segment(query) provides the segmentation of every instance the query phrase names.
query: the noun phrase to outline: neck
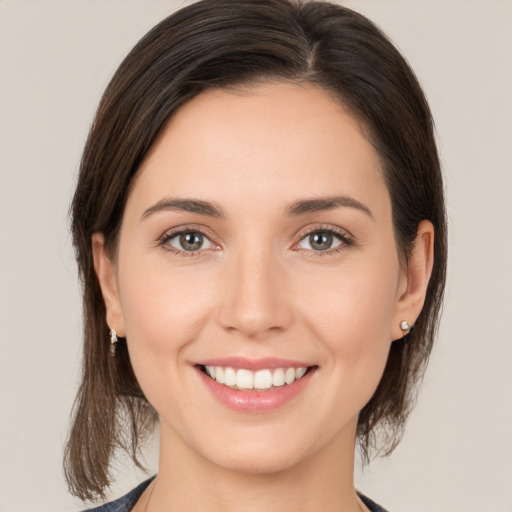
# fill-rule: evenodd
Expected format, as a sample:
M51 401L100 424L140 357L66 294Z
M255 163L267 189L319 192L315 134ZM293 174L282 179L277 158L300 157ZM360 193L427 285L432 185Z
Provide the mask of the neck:
M326 445L324 449L288 468L268 474L235 471L218 466L191 449L162 423L161 430L159 471L151 491L151 498L147 504L147 512L163 510L186 512L200 510L206 512L254 512L263 510L267 512L330 511L360 512L363 508L356 494L353 483L355 439L355 425L351 428L354 432L342 433Z

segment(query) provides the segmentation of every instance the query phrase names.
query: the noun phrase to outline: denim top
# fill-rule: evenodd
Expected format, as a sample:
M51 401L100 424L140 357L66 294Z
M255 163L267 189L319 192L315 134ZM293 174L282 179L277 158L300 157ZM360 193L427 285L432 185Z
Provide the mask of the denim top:
M140 484L124 496L116 500L85 511L83 512L130 512L144 491L155 477L153 477ZM384 509L365 496L358 492L359 497L371 512L386 512Z

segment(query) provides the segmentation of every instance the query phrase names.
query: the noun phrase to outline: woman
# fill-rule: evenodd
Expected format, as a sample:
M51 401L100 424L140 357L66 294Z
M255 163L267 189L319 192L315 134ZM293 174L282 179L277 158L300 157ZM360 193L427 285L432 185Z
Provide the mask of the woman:
M429 108L411 69L386 37L365 17L334 4L285 0L206 0L180 10L152 29L126 57L106 90L86 144L72 210L74 243L83 284L85 321L83 377L66 452L66 472L71 491L83 499L103 498L110 483L109 468L116 448L127 450L138 465L139 447L158 419L160 426L159 473L119 500L96 510L244 510L378 511L384 509L354 490L353 475L356 440L367 460L373 453L389 454L400 439L417 383L425 367L437 326L445 279L446 233L442 181Z

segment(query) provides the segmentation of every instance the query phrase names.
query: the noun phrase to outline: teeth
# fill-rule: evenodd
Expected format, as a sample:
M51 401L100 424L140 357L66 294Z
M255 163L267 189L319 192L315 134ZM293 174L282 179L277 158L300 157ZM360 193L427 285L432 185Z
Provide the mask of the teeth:
M268 389L272 386L273 381L272 377L272 373L268 370L259 370L254 375L254 388L263 390Z
M210 368L212 373L211 376L213 378L220 384L224 384L224 377L225 371L224 373L224 368L220 367L216 367L208 366L205 368Z
M254 379L253 374L250 370L240 369L236 373L236 386L240 389L253 389L253 385Z
M294 367L284 368L278 368L273 370L265 369L254 372L246 369L240 369L236 370L230 367L212 366L206 366L205 370L208 375L219 383L231 387L238 389L250 390L254 389L259 390L267 390L273 387L279 387L286 384L288 385L301 378L307 373L307 367L292 368Z
M288 368L285 373L284 377L285 381L286 384L290 384L294 382L296 376L296 372L294 368Z
M236 373L234 369L229 367L226 367L224 373L224 384L228 386L235 386L236 384Z
M299 367L301 368L297 368L296 373L296 379L299 379L303 377L307 370L307 368L303 367Z
M284 370L281 368L279 368L274 371L272 378L272 385L275 387L279 387L284 385L285 383Z

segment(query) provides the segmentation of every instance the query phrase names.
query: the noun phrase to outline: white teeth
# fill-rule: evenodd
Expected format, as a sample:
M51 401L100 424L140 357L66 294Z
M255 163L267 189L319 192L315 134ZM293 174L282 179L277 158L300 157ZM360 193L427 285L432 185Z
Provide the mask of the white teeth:
M296 377L296 373L294 368L288 368L285 373L285 380L286 384L290 384L294 382Z
M229 367L225 368L224 375L224 384L228 386L235 386L236 384L236 373L234 369Z
M284 385L285 384L284 371L282 368L279 368L274 371L272 378L272 385L276 387L279 387Z
M221 384L224 384L225 380L224 373L224 368L219 366L213 368L215 368L214 372L215 376L216 377L214 377L217 382Z
M236 374L236 386L240 389L253 389L253 383L254 381L253 374L251 371L244 369L239 369Z
M259 370L254 375L254 388L259 389L269 389L272 385L273 381L272 376L270 370Z
M205 366L205 372L213 379L219 383L237 389L250 390L254 389L263 391L273 388L291 384L296 380L300 379L307 373L307 367L290 368L265 369L254 372L246 369L240 369L236 370L232 367L212 366Z
M296 369L296 379L298 379L302 378L305 374L308 368L302 367Z

